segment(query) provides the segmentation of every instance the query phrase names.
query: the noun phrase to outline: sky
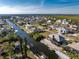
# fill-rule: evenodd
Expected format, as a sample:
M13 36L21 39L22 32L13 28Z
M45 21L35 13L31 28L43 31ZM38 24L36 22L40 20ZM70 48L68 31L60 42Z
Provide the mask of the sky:
M79 14L79 0L0 0L0 14Z

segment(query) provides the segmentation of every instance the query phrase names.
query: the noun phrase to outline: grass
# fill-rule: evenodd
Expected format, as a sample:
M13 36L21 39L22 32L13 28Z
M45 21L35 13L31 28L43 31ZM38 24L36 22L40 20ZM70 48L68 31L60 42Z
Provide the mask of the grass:
M78 23L79 23L79 16L58 16L56 17L62 19L66 19L70 20L70 18L73 22Z
M48 38L49 32L46 31L46 32L39 33L41 34L46 38Z
M67 52L67 54L70 58L71 59L79 59L79 55L76 54L72 52Z
M51 34L52 33L57 33L59 31L55 30L49 30Z

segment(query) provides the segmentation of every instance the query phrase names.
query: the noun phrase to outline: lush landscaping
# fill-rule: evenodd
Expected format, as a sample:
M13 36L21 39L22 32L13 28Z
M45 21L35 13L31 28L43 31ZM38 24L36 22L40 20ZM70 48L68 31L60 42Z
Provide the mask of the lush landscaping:
M67 52L67 55L72 59L79 59L79 55L76 54L72 52Z
M71 19L73 22L78 23L79 23L79 16L58 16L55 18L64 19L69 19L67 20Z
M42 35L38 32L34 32L29 35L34 39L34 40L38 42L43 38L44 38L43 35Z
M20 42L20 38L16 34L7 34L5 37L2 38L2 37L0 38L0 49L1 50L0 53L1 53L0 57L2 56L3 57L2 59L4 58L4 59L11 59L14 58L17 54L22 54L22 50L21 49L23 49L23 51L25 51L25 45L22 45L22 43ZM15 43L18 44L17 42L19 42L20 43L20 45L15 45ZM21 46L23 46L21 47ZM2 52L2 53L1 52Z
M70 47L66 46L67 47L63 47L63 49L64 53L70 57L70 59L79 59L79 52L75 50Z
M18 39L16 38L18 37L14 34L8 34L5 33L1 35L7 35L4 37L0 37L0 42L10 41Z

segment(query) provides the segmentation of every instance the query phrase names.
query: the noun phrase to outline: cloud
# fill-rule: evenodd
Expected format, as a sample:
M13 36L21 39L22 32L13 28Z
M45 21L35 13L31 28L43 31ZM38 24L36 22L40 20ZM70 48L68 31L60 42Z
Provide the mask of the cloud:
M1 6L3 7L0 7L0 14L8 14L13 13L11 14L18 13L21 11L16 9L18 8L13 7L13 8L5 6Z
M22 6L16 6L12 7L6 6L1 6L0 9L0 14L20 14L29 13L33 13L37 12L37 9L40 9L36 6L37 7L33 6L26 6L28 7Z
M8 6L0 6L0 14L79 14L79 7L78 9L79 6L72 6L68 7L54 8L43 8L39 6L16 6L12 7Z

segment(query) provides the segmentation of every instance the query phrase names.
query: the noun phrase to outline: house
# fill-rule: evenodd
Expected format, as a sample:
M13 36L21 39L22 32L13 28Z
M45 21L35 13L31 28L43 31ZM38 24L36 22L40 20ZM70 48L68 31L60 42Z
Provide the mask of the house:
M68 29L67 28L55 25L51 25L50 24L49 29L55 30L59 31L57 32L61 34L68 33Z
M28 29L32 28L32 25L28 24L25 25L26 29Z
M42 32L44 30L39 28L38 28L32 25L26 24L28 25L25 25L27 30L29 30L29 32Z
M62 22L61 19L59 19L55 22L57 23L61 23Z
M51 23L51 20L49 20L48 19L47 24Z
M62 21L63 22L61 23L66 25L70 23L65 19L63 19Z
M16 43L15 41L15 46L19 46L20 44L20 42L18 40Z
M41 59L46 59L46 56L45 55L41 55L40 58Z
M4 20L3 22L1 18L0 20L0 27L3 27L4 23L5 25Z
M1 28L0 30L1 34L3 32L9 33L9 30L5 27L6 28Z
M47 59L46 55L42 53L40 53L39 58L42 59Z
M22 55L20 54L16 55L18 56L13 56L12 59L23 59Z
M76 31L78 28L78 26L74 24L75 25L71 24L69 26L70 29Z
M55 29L59 31L57 32L60 34L68 33L68 29L67 29L63 27L59 27Z
M65 39L62 35L56 34L50 34L49 37L50 40L56 42L60 44L67 44L66 40Z
M66 25L70 23L65 19L60 19L55 22L57 23L63 24Z
M60 26L54 25L50 25L49 28L53 30L55 30Z
M6 27L2 27L4 28L1 28L3 32L5 32L9 33L10 30Z

